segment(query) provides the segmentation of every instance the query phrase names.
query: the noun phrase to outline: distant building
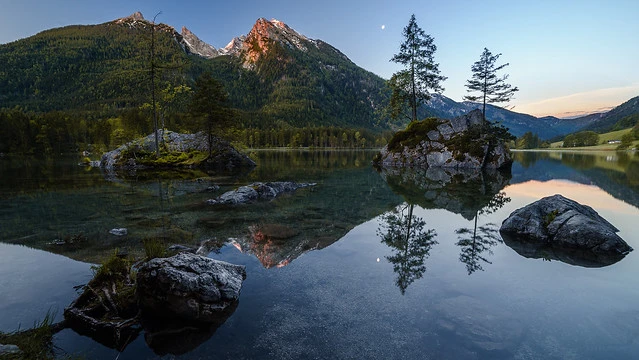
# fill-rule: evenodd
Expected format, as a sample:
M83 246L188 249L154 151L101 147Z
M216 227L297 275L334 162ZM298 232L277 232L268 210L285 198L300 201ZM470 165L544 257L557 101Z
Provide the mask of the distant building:
M621 140L608 140L608 142L606 143L611 144L621 144Z

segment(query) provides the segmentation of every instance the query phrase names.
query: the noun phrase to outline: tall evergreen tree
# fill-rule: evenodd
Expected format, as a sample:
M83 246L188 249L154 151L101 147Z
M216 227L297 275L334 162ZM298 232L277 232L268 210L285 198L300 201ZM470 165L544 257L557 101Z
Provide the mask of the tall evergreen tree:
M517 87L513 87L505 81L508 79L508 73L499 78L496 73L510 64L495 65L501 54L494 55L485 47L479 61L475 62L471 68L473 73L472 78L466 83L467 92L480 92L480 95L475 96L471 95L464 96L464 100L475 102L483 101L483 107L482 111L484 123L486 120L486 103L500 103L509 102L513 97L515 92L519 90Z
M447 79L439 73L439 64L434 62L434 54L437 48L432 37L424 32L417 24L414 13L403 31L404 42L400 46L400 50L390 61L404 65L404 69L397 72L392 76L388 83L392 90L390 105L391 117L396 118L402 114L406 105L410 106L411 112L410 118L412 122L417 120L417 109L420 103L428 101L431 97L431 92L441 93L444 89L439 83Z
M228 96L224 89L222 84L218 81L207 71L197 79L195 85L195 89L191 104L191 113L196 116L204 118L204 127L208 133L209 156L212 154L212 144L213 130L223 126L230 121L231 115L230 110L226 105L228 101Z

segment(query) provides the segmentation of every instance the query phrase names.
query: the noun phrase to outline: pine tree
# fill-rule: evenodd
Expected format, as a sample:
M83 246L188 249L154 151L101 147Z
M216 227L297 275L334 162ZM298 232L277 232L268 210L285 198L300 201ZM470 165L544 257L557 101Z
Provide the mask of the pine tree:
M207 132L209 149L209 156L211 156L212 150L212 145L213 129L223 127L231 119L230 110L226 105L228 101L228 96L224 89L222 84L214 78L210 73L206 72L197 79L195 85L195 89L191 104L191 111L193 115L204 117L204 126Z
M404 69L397 72L392 76L388 83L392 91L390 105L391 117L395 119L403 113L407 103L411 110L410 118L412 122L417 120L417 107L431 98L431 92L441 93L444 89L439 83L447 79L442 76L438 68L439 64L435 63L433 56L437 48L432 37L424 32L417 24L414 13L403 31L404 42L400 46L400 52L394 55L390 61L404 65Z
M482 95L474 96L470 95L464 96L464 100L475 102L483 101L483 107L482 111L484 123L486 120L486 103L500 103L509 102L513 97L515 92L519 90L517 87L513 87L505 81L508 79L508 73L499 78L496 73L510 64L507 63L497 66L496 63L501 54L494 55L485 47L479 61L475 62L471 68L473 73L472 78L468 80L466 85L468 92L480 92Z

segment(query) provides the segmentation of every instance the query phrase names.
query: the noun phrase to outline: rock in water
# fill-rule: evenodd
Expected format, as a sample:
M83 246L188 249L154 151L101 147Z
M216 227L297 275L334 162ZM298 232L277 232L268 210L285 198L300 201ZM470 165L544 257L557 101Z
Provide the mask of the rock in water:
M150 260L139 269L137 276L137 295L140 308L145 315L178 318L185 321L204 322L215 322L226 308L234 304L239 298L242 283L246 276L245 267L228 263L189 253L181 253L169 258L158 258Z
M479 130L483 122L483 117L480 110L474 110L466 114L450 120L432 118L411 123L405 130L397 132L389 142L375 158L374 165L381 167L404 167L425 168L432 167L478 169L508 169L512 163L512 159L508 150L501 140L489 140L491 131Z
M625 255L633 249L615 233L619 231L590 207L583 205L559 195L554 195L537 201L513 212L502 224L500 231L505 240L538 243L555 248L582 249L595 254Z
M139 162L144 156L155 152L155 133L130 142L102 155L100 166L109 172L118 169L142 169L147 168L151 165ZM168 167L201 167L222 170L231 170L243 168L251 168L256 166L255 162L245 155L236 150L231 144L221 138L213 137L210 151L211 155L201 162L184 164L176 163L172 165L164 164L154 166L159 168ZM209 150L208 135L201 131L195 134L184 134L161 130L162 144L167 152L182 152L186 153L196 151L207 154Z
M244 186L242 186L234 190L226 192L215 199L211 199L207 201L210 204L221 204L232 205L248 203L257 200L265 200L272 199L283 193L292 192L300 188L317 185L314 183L276 182L269 182L265 183L257 182Z
M128 234L128 229L126 228L114 228L109 231L110 234L117 236L124 236Z

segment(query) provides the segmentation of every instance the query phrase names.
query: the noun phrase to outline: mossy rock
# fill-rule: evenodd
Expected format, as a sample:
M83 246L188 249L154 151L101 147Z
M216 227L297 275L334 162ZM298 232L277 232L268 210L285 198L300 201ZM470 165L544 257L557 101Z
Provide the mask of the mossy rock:
M428 133L434 130L443 122L436 118L428 118L421 121L415 121L410 123L405 130L400 130L392 137L387 146L389 151L394 152L401 152L404 147L414 147L419 144L422 140L426 139Z

